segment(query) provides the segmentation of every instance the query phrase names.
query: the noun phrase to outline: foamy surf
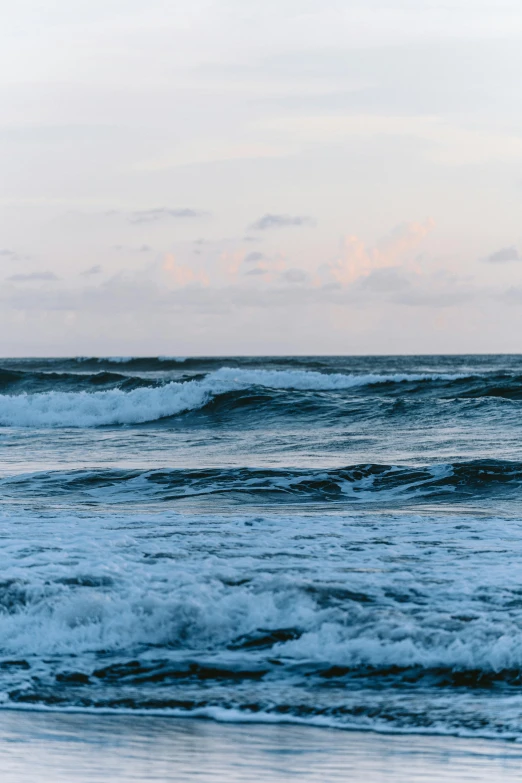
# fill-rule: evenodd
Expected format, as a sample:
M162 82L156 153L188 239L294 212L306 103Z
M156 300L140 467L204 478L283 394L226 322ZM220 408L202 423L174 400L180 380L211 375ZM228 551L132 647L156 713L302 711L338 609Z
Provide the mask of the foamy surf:
M522 675L522 645L518 581L506 592L504 578L522 554L522 540L518 523L497 519L492 539L492 519L478 523L464 516L448 517L441 532L432 533L441 522L433 517L396 518L392 515L371 517L362 528L358 518L332 514L320 519L302 514L275 517L254 515L220 516L174 514L93 516L89 521L62 511L37 521L17 511L1 519L0 650L0 684L4 707L128 710L239 721L289 722L362 729L462 733L478 736L519 736L514 711ZM510 540L510 554L497 561L488 558L488 588L478 567L483 553L495 540ZM497 687L501 699L513 694L515 700L499 722L497 701L481 694ZM383 535L394 543L375 570L375 550L381 551ZM451 568L455 550L462 554L460 573Z

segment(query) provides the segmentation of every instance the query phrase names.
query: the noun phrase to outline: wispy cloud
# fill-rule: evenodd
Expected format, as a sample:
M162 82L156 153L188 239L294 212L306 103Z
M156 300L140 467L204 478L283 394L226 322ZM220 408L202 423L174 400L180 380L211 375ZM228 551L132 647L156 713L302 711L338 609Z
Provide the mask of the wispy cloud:
M95 265L91 267L82 272L81 273L82 276L90 276L100 274L102 271L102 267L99 265Z
M311 217L305 216L293 216L285 214L273 214L267 213L252 224L249 229L257 231L262 231L287 227L294 227L311 226L315 225L315 221Z
M248 264L253 263L257 263L265 258L265 254L258 252L254 251L249 253L245 255L244 262Z
M248 276L260 276L268 274L268 270L258 267L256 267L252 269L245 273Z
M271 283L275 284L286 267L285 259L278 253L271 255L256 251L246 253L242 260L242 272L243 276L260 277L264 277L263 283Z
M7 259L11 261L23 261L28 259L28 256L22 255L10 249L6 248L2 248L0 251L0 256Z
M293 284L300 284L304 283L308 280L308 276L303 270L295 268L291 268L282 273L281 277L285 282Z
M131 224L136 225L146 223L154 223L165 220L174 219L192 219L205 217L210 214L206 211L189 208L175 208L159 207L142 210L137 210L129 212L121 212L117 210L111 210L104 213L108 217L122 215Z
M496 263L503 263L515 261L521 261L522 259L516 247L514 246L510 246L501 249L491 254L484 259L486 262L495 264Z
M152 252L153 248L147 244L143 244L139 246L135 247L118 244L116 245L112 245L111 248L112 250L120 252L143 253L147 253Z
M21 274L16 274L11 276L7 278L8 281L17 282L45 281L56 281L60 279L52 272L33 272L35 273Z

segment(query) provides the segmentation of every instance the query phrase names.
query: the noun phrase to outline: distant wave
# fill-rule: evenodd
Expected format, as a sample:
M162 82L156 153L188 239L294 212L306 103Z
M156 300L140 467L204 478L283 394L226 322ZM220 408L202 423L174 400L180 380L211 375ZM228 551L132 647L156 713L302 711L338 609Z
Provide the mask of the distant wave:
M345 374L337 373L327 374L313 371L287 370L238 369L222 367L199 380L172 382L153 387L138 388L128 391L116 388L95 392L52 391L30 394L0 395L0 425L27 427L89 427L146 423L173 416L180 413L201 408L214 398L232 391L258 387L280 390L317 391L343 391L373 385L415 383L424 383L432 381L452 381L466 376L458 374Z
M69 390L73 391L92 390L99 388L118 388L123 389L146 385L150 386L157 385L157 381L137 376L131 376L107 370L101 370L95 373L80 373L53 371L29 371L11 370L0 368L0 389L5 392L18 393L25 392L31 394L46 391L54 391Z
M122 356L113 356L111 357L77 357L73 360L81 364L91 364L89 363L106 364L133 365L138 363L142 364L147 363L152 369L156 363L183 363L188 360L186 357L166 356L160 356L148 358L146 357ZM196 359L195 361L200 361Z

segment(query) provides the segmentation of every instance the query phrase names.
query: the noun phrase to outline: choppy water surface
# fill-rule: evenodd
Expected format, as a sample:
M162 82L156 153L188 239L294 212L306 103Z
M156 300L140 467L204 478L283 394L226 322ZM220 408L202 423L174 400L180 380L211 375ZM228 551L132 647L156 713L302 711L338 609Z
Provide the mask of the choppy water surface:
M108 359L0 360L0 695L3 707L206 716L220 720L290 722L360 729L522 739L522 357L465 357Z

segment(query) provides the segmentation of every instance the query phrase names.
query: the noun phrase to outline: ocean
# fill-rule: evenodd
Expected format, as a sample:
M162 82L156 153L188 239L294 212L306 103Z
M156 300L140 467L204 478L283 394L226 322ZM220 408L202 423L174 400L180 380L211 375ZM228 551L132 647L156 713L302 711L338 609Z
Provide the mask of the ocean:
M522 740L522 356L129 358L2 359L0 368L0 711L30 711L158 719L186 717L247 724L284 724L391 734L455 736L472 740Z

